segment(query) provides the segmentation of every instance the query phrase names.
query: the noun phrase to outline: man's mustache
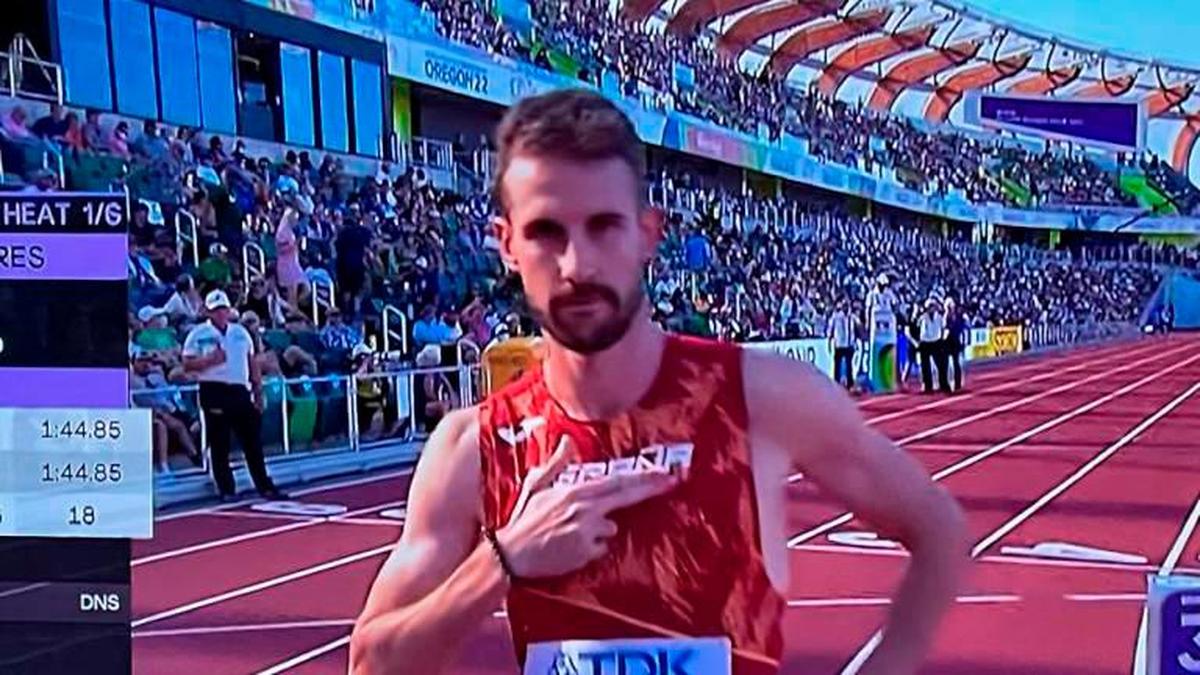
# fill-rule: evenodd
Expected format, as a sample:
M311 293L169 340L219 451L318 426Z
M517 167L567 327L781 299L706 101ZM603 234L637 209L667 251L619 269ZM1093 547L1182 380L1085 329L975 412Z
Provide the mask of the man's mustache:
M562 309L574 305L587 303L598 300L607 303L614 308L619 307L620 303L618 295L614 290L602 285L587 283L573 286L569 292L553 297L550 301L550 307L552 311Z

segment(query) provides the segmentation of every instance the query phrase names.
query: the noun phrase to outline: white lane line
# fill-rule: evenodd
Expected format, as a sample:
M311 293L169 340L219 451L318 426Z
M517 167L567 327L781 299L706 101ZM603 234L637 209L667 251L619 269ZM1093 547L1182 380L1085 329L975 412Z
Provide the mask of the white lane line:
M238 633L309 629L313 628L350 627L355 624L355 619L327 619L321 620L296 621L253 624L236 624L216 626L205 626L154 630L136 631L132 633L133 639Z
M293 497L300 497L318 493L362 485L400 477L410 476L415 469L410 467L405 469L344 481L310 487L290 492ZM258 497L230 503L198 508L161 515L155 517L155 522L164 522L192 516L211 514L249 505L261 501Z
M1017 515L1006 522L978 543L972 550L971 554L974 559L1001 538L1011 532L1046 505L1076 484L1084 477L1122 448L1129 444L1148 428L1159 421L1175 409L1200 389L1200 382L1196 382L1181 394L1146 418L1108 447ZM841 671L842 675L854 675L878 647L882 638L882 629L877 629L870 640L858 651L848 665ZM1198 354L1184 363L1200 358Z
M817 608L840 607L873 606L885 606L891 604L891 597L847 597L845 598L813 598L788 600L787 605L791 608ZM1018 602L1022 600L1021 596L1010 594L993 594L989 595L964 595L956 597L956 602L962 604L985 604Z
M1158 570L1155 574L1161 578L1169 576L1175 572L1188 542L1200 523L1200 496L1196 502L1183 524L1177 536ZM1132 672L1136 675L1144 675L1147 671L1146 654L1148 635L1148 609L1143 608L1135 645L1135 652Z
M311 660L349 644L351 636L346 634L345 636L297 655L287 660L260 671L255 675L276 675Z
M1076 484L1122 449L1134 441L1149 428L1172 412L1200 389L1200 382L1196 382L1184 392L1156 411L1099 453L1016 515L1007 521L978 543L971 551L972 557L977 557L1002 538L1012 532L1052 501L1060 496Z
M979 558L980 562L1023 566L1084 569L1096 569L1137 573L1141 576L1148 572L1156 572L1159 566L1153 565L1128 564L1086 561L1022 558L1000 555L985 555ZM909 558L909 553L902 549L872 549L835 545L807 543L794 547L793 551L882 557ZM1173 574L1200 576L1200 568L1176 567Z
M1108 594L1067 594L1063 597L1069 601L1086 602L1141 602L1145 600L1145 593L1112 593Z
M376 518L339 518L329 521L332 524L345 524L369 526L403 527L404 521L396 519Z
M1198 498L1167 555L1158 573L1159 576L1168 576L1173 573L1181 559L1187 544L1200 523L1200 496Z
M1046 369L1042 374L1027 378L1020 378L971 393L955 395L942 399L903 410L872 417L866 420L869 425L904 417L920 412L941 408L955 403L972 399L982 394L987 394L1003 392L1024 385L1060 376L1093 366L1097 363L1092 359L1088 359L1067 368L1045 368L1045 364L1039 364L1039 369ZM1135 355L1149 352L1153 355L1154 350L1147 348L1125 355L1125 358ZM1186 346L1175 349L1176 352L1185 350ZM1116 371L1109 371L1100 375L1110 374Z
M284 520L292 522L303 521L319 520L319 517L302 515L249 511L222 511L205 514L213 517L270 520Z
M255 593L380 555L391 551L394 547L394 542L384 545L355 553L244 586L178 606L132 621L131 628L135 628Z
M322 524L341 521L354 518L354 516L394 507L406 505L406 500L399 500L365 507L336 516L293 522L287 524L195 544L142 557L131 561L131 568L146 564L265 537L315 526ZM392 525L400 525L400 521L392 521Z
M1089 412L1146 384L1155 380L1168 373L1183 367L1200 358L1198 354L1192 357L1149 375L1029 429L1000 443L965 458L940 470L932 475L934 482L961 471L1026 440ZM797 535L788 541L788 546L793 548L852 521L854 516L848 512ZM1108 372L1096 375L1050 390L1039 396L1052 395L1084 384L1095 379L1108 376L1119 371L1135 367L1160 357L1149 357ZM926 431L897 441L897 445L905 445L915 437L925 436Z

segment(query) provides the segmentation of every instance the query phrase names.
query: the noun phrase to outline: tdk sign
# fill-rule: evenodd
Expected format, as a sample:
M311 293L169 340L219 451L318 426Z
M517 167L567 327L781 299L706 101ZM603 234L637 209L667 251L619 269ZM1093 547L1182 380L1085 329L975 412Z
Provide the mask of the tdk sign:
M729 640L724 638L705 638L701 639L648 639L548 642L529 645L524 671L524 675L731 675L731 650Z

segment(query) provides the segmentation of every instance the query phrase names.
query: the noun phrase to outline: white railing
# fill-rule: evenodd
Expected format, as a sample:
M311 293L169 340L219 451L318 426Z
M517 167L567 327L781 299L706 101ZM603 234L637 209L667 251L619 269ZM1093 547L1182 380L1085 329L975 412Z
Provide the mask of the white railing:
M11 41L7 52L0 53L0 72L6 80L2 84L11 98L21 97L46 101L62 104L64 100L63 73L60 65L40 58L32 44L23 34L17 34ZM41 91L36 87L27 86L29 80L26 70L28 68L41 75L46 91Z
M425 167L448 171L454 171L455 167L453 146L450 142L422 137L415 137L410 141L409 153L413 166Z
M346 453L386 444L419 440L427 435L421 428L426 421L424 411L414 406L417 383L426 375L459 376L461 405L466 406L476 403L475 377L479 376L477 364L460 364L455 366L405 369L361 374L286 379L275 378L264 381L268 407L263 418L262 439L268 462L311 456L316 453ZM210 459L207 452L207 424L198 404L198 384L130 390L130 404L136 407L142 403L152 406L152 399L164 398L179 402L190 402L181 413L199 425L199 447L202 452L201 466L170 471L175 477L208 473ZM407 428L401 434L372 438L365 437L372 419L362 420L357 390L363 382L379 382L386 393L385 405L398 421L407 421ZM294 415L302 406L317 406L316 419L323 420L321 428L301 429ZM299 447L294 436L302 437Z
M385 306L382 313L383 331L383 350L385 354L392 354L393 340L398 341L400 349L400 354L405 355L409 353L409 341L408 318L406 314L398 308L390 304ZM399 324L399 330L393 329L393 321Z
M252 242L246 242L243 246L242 251L244 279L248 282L266 278L267 268L267 260L266 255L262 247L256 243Z
M311 304L312 320L315 325L320 325L321 309L327 310L336 308L336 294L335 285L332 279L327 277L317 277L311 281Z
M198 266L200 262L199 241L197 220L191 213L184 209L178 209L175 215L174 224L177 253L181 265L187 266L187 253L191 252L192 266Z

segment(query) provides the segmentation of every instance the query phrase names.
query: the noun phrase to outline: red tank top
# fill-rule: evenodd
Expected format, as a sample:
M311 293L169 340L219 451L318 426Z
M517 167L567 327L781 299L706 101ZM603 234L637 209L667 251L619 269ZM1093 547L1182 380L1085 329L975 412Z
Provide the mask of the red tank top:
M508 521L527 471L547 459L563 435L569 435L582 462L601 462L634 455L656 445L693 444L693 454L687 480L668 494L611 514L621 532L609 543L609 554L575 573L556 578L523 582L509 592L507 610L519 661L523 664L527 644L555 640L660 637L728 637L733 644L734 675L777 674L782 648L780 622L784 600L769 582L761 550L756 495L750 459L739 347L669 335L658 376L640 404L604 423L571 419L549 394L539 366L489 397L481 406L480 436L485 524L498 529Z

